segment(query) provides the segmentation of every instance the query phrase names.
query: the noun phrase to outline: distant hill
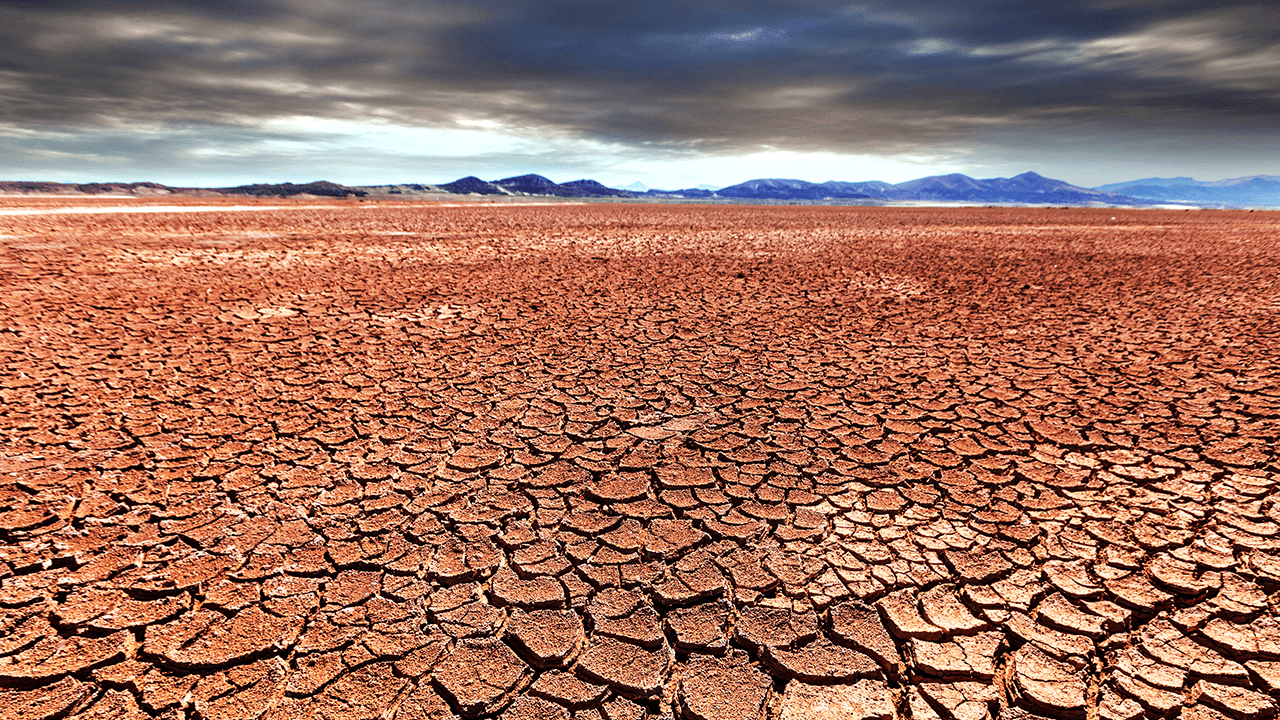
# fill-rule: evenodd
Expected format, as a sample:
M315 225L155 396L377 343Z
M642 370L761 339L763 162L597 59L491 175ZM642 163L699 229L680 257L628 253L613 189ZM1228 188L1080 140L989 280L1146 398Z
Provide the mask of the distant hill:
M531 195L544 195L559 196L565 194L556 183L543 176L536 174L527 174L494 181L493 184L512 192Z
M1232 208L1257 207L1280 207L1280 176L1261 175L1212 181L1199 181L1189 177L1159 178L1148 178L1099 186L1098 190L1123 193L1130 196L1158 202L1179 202L1202 206Z
M148 182L121 183L115 182L77 184L33 181L0 181L0 193L9 194L107 195L123 195L145 197L176 195L183 196L217 196L288 197L303 195L333 197L363 197L367 195L365 191L326 181L318 181L302 184L287 183L271 184L256 184L223 188L179 188Z
M79 184L38 181L0 181L0 193L9 194L110 195L129 195L148 196L167 195L182 191L181 189L168 187L157 183L147 182L121 183L116 182Z
M220 193L228 195L242 195L256 197L290 197L298 195L308 195L330 197L345 197L349 196L362 197L368 195L366 191L346 187L336 183L325 181L316 181L303 184L286 183L272 184L257 184L215 189Z
M594 180L584 179L560 184L559 187L569 192L571 197L634 197L633 193L623 190L609 188Z
M844 187L844 183L831 183L817 184L801 180L785 179L757 179L719 189L715 194L721 197L748 199L788 199L811 200L834 199L865 199L872 196Z
M474 176L468 176L453 182L439 186L439 188L453 194L504 195L509 194L507 190L494 184L486 182Z
M558 184L541 175L528 174L494 181L492 184L502 188L508 192L520 194L565 197L635 197L631 192L609 188L596 181L587 179Z

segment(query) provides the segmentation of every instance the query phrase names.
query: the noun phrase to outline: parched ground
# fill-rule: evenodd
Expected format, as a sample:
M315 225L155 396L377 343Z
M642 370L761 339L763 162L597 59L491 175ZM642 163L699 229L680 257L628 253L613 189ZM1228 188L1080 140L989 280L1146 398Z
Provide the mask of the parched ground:
M1280 214L1033 209L890 209L625 205L419 205L313 201L245 209L227 205L84 214L64 202L0 202L0 718L387 719L469 718L746 720L1064 718L1274 718L1280 693L1280 286Z

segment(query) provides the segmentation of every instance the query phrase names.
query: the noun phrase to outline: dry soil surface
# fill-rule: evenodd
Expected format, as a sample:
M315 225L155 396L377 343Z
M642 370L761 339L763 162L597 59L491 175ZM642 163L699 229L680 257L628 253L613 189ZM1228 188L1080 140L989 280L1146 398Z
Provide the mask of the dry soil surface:
M623 205L445 206L344 202L244 207L81 213L82 202L19 200L0 210L61 209L0 218L0 718L387 719L471 718L760 720L1188 717L1267 720L1280 694L1280 498L1275 444L1280 436L1280 214L1034 209L861 209Z

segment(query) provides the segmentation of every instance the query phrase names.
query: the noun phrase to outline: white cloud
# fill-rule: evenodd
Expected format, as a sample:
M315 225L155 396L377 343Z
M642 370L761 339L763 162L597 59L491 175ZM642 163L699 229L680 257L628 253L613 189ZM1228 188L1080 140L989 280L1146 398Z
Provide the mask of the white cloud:
M923 38L900 44L900 48L906 55L919 56L931 55L960 52L964 49L960 44L950 40L939 38Z
M259 127L275 135L296 135L296 140L273 138L261 141L264 149L288 149L296 143L302 146L313 146L319 143L330 146L341 146L370 152L441 158L457 158L496 153L529 153L538 151L538 143L490 120L463 121L467 126L454 128L414 127L387 122L347 120L316 117L290 117L270 119L262 122Z
M1135 77L1188 80L1218 87L1232 87L1243 90L1272 90L1280 73L1280 46L1273 44L1261 46L1242 40L1242 29L1259 20L1247 9L1235 11L1209 13L1189 18L1155 23L1131 33L1080 41L1037 40L1017 43L971 46L933 39L917 40L907 48L911 54L951 53L976 57L1004 57L1037 64L1122 71Z

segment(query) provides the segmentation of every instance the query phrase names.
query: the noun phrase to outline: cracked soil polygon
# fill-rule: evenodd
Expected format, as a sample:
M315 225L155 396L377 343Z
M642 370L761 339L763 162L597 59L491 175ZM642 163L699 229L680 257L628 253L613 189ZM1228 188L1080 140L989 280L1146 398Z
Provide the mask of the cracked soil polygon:
M1280 693L1280 430L1279 220L1275 212L1027 208L892 208L312 201L224 213L215 199L201 212L8 214L0 231L0 710L0 719L564 718L574 720L857 718L1274 718ZM0 198L3 207L68 209L64 199Z

